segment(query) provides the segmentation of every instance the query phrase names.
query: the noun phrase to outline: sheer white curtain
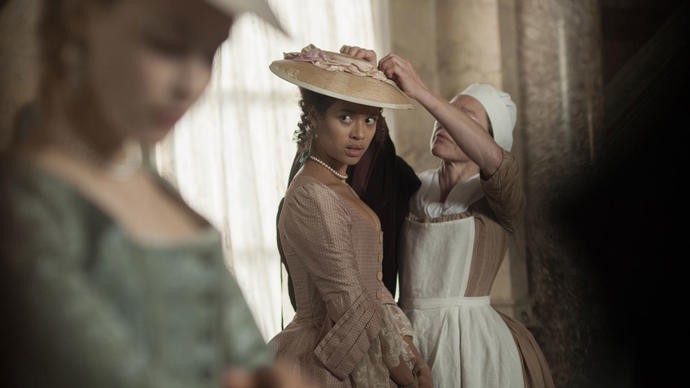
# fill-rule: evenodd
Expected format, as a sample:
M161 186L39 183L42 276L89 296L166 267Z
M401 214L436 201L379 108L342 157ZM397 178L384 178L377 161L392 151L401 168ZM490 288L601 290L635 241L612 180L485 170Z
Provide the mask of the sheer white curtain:
M268 66L272 60L282 59L282 52L299 50L310 43L322 48L336 51L344 44L368 47L382 47L375 33L373 15L380 11L380 4L372 4L371 0L276 0L269 2L292 37L283 36L252 15L244 16L236 22L230 38L222 47L216 58L213 80L204 96L179 123L172 134L156 150L156 164L161 174L175 184L189 203L223 232L226 262L236 277L260 329L267 340L281 330L281 321L288 323L294 313L289 306L285 287L281 287L281 268L276 243L275 223L278 204L285 191L290 167L296 147L291 138L299 117L298 88L270 74Z

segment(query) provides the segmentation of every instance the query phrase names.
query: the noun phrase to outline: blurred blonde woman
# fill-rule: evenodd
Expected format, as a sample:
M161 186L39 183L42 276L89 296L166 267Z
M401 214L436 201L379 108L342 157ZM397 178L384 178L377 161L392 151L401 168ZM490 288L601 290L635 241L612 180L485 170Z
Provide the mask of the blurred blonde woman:
M224 265L220 233L183 201L174 189L142 164L140 144L151 146L163 138L203 92L210 79L214 55L239 14L252 11L277 26L276 19L264 1L246 0L45 0L39 36L43 65L39 103L41 120L21 136L4 162L2 181L4 236L3 274L12 280L13 324L17 349L13 383L20 386L97 387L216 387L234 381L226 375L230 367L258 368L268 365L272 358L236 283Z

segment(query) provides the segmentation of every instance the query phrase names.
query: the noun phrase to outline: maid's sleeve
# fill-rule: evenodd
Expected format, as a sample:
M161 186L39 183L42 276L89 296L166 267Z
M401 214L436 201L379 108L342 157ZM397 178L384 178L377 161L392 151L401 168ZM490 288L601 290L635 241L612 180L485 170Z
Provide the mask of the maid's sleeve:
M295 256L301 260L315 284L326 306L327 312L326 333L314 350L315 355L331 373L340 379L346 378L371 347L372 341L379 333L383 324L380 306L365 293L359 279L359 274L351 238L351 221L349 213L335 193L318 184L307 184L294 189L285 200L283 212L284 221L280 229L284 249L290 249Z
M525 202L524 194L520 182L518 162L512 153L502 150L502 161L498 168L491 176L487 177L482 174L481 179L481 184L486 197L500 224L508 231L513 232L521 215L524 210Z

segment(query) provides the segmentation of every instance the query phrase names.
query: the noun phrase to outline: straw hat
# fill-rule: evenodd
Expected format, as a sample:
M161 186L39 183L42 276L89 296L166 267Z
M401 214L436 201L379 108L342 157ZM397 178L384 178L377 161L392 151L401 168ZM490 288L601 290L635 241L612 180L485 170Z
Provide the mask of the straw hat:
M396 109L411 109L412 105L409 99L399 88L371 63L344 54L320 50L312 45L308 45L299 53L284 53L285 59L272 62L269 68L277 76L295 85L318 93L339 99L364 105Z
M209 3L215 6L228 14L237 15L247 12L253 13L266 21L277 29L286 34L286 32L273 12L265 0L205 0Z

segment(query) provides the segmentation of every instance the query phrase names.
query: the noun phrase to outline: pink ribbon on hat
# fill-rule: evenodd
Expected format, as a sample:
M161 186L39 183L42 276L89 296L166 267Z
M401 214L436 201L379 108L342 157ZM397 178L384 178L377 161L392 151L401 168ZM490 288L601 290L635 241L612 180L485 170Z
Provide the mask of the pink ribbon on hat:
M356 75L370 77L382 81L392 83L384 74L373 65L365 60L358 59L343 55L330 55L311 44L310 44L298 52L284 53L284 59L292 60L311 63L320 68L329 71L342 71Z
M321 50L312 44L310 44L302 49L300 53L294 52L288 53L284 53L284 59L313 63L319 61L323 62L327 62L332 61L331 57Z

